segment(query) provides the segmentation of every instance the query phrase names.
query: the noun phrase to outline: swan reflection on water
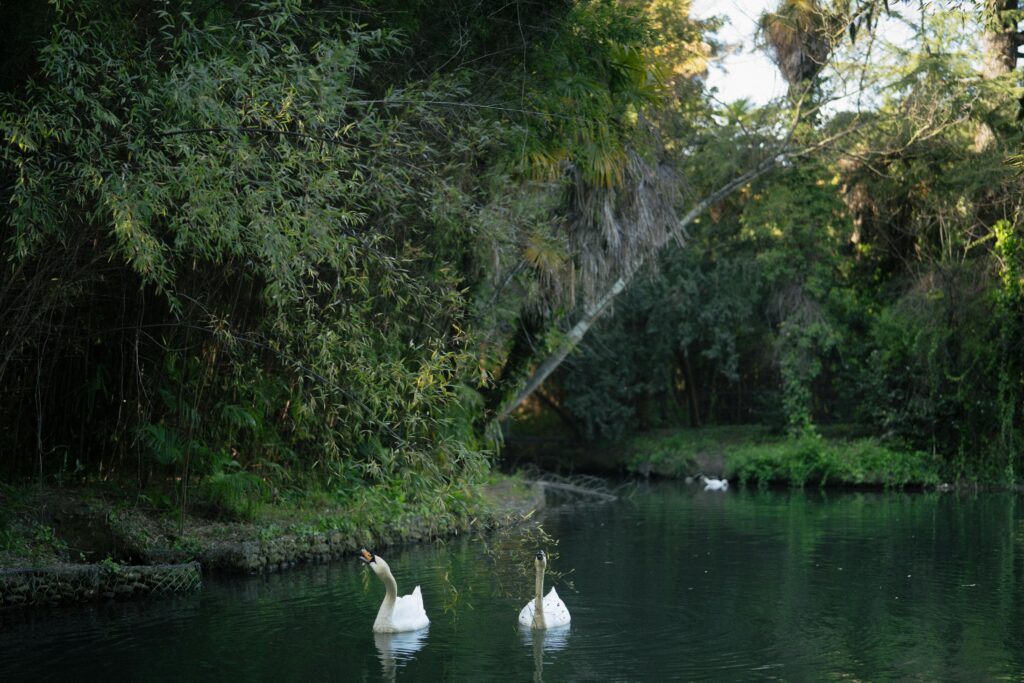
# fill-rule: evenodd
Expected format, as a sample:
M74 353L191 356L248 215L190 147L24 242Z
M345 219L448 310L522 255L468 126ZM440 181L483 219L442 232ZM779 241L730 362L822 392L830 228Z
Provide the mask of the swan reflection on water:
M541 630L520 626L519 631L522 644L532 649L534 665L534 683L542 683L543 677L544 654L564 650L568 644L571 629L569 625Z
M519 631L522 644L547 652L554 652L562 650L567 647L571 630L570 625L543 630L536 630L528 627L520 626Z
M382 667L385 680L390 681L394 680L398 668L407 664L413 660L416 654L425 644L429 628L424 628L417 631L394 633L374 633L374 641Z

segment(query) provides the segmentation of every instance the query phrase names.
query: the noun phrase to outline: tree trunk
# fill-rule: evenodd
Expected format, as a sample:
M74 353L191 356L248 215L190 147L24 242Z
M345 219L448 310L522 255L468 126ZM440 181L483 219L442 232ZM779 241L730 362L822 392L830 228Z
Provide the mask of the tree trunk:
M1018 39L1015 22L1001 20L1000 13L1018 9L1018 0L986 0L986 27L983 37L983 59L982 76L987 79L995 78L1012 72L1016 68Z
M576 441L581 442L585 440L584 435L577 422L568 412L546 393L538 389L536 392L538 398L559 417L562 421L572 432Z
M545 359L535 370L521 390L497 412L496 419L502 420L508 417L512 411L537 389L579 343L602 314L609 308L616 297L624 291L643 264L642 260L633 265L632 269L615 281L603 295L584 309L583 315L558 345L552 354ZM659 245L659 249L672 240L682 243L687 238L686 228L710 207L741 187L761 176L776 165L783 155L776 155L764 159L752 169L725 184L693 207Z
M546 325L542 316L536 313L527 313L520 316L520 321L501 375L493 386L481 392L484 397L484 407L483 420L479 426L484 427L488 421L488 417L498 412L511 387L517 386L527 378L532 359L536 356L536 343L542 339Z
M693 372L689 362L687 349L676 350L677 361L683 370L686 393L690 419L690 426L694 428L701 428L701 422L696 390L696 385Z
M1005 21L1001 16L1002 12L1018 9L1018 0L986 0L984 14L985 28L982 41L983 50L982 77L986 79L993 79L1012 73L1016 66L1018 57L1017 48L1021 44L1016 28L1016 21ZM982 153L995 142L996 134L988 123L982 122L977 129L975 140L975 150ZM1024 108L1024 101L1018 101L1017 119L1020 119Z
M541 363L527 381L523 389L519 391L512 401L508 402L498 413L497 418L501 420L509 416L514 408L520 404L535 391L579 343L599 317L610 305L616 296L624 290L628 281L621 277L613 285L598 301L586 308L583 316L560 343L553 354Z

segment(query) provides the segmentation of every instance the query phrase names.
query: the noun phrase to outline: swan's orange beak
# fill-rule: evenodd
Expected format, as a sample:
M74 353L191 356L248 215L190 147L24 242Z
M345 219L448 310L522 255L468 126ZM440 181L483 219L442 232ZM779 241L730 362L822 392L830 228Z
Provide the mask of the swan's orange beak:
M360 553L360 559L368 563L372 563L375 558L372 553L365 549L362 549Z

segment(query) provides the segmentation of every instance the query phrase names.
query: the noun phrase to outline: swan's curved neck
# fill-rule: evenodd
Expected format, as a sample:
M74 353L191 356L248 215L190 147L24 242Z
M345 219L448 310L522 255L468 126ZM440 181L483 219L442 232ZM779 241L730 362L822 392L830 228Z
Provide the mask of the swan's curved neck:
M390 620L393 612L397 596L397 584L388 566L383 564L378 576L385 586L385 596L378 613L377 620L385 619Z
M535 607L533 621L534 628L544 628L546 627L543 609L543 598L544 564L536 561L535 596Z

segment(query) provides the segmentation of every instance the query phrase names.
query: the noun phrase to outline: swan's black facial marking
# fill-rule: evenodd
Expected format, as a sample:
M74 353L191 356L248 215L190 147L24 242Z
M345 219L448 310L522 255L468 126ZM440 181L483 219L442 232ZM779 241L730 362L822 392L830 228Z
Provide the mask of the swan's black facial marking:
M375 555L364 548L360 552L359 559L366 564L372 564L376 559Z
M538 550L535 556L537 560L541 561L545 561L546 557L545 552L542 550Z

